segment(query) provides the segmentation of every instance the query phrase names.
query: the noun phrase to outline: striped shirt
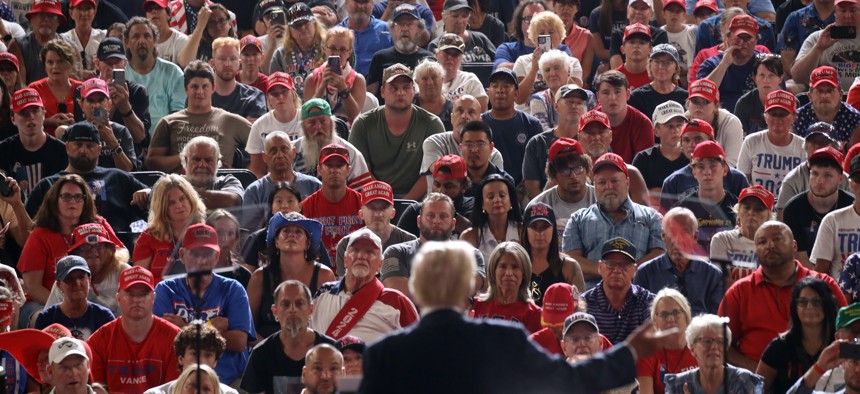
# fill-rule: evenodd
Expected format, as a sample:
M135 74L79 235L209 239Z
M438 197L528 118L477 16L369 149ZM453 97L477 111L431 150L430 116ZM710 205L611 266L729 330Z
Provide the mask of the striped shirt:
M640 325L650 319L650 305L655 295L642 287L632 284L624 304L620 311L616 311L610 304L603 288L603 280L593 288L583 293L583 297L586 301L587 311L595 317L601 335L607 337L613 344L621 342Z

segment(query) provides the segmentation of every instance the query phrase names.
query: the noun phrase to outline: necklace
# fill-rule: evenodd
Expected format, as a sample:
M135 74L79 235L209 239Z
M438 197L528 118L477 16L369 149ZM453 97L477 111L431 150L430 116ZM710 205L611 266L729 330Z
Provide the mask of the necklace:
M681 372L677 369L682 362L689 348L685 346L682 350L680 355L672 368L665 372L670 373L676 373ZM668 353L665 348L663 351L666 362L667 368L669 364L669 358Z

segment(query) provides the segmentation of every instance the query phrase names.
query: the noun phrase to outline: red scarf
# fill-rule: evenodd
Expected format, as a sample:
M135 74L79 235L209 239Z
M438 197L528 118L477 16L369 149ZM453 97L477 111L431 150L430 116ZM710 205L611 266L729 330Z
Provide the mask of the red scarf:
M378 298L383 291L384 287L380 280L375 277L372 281L356 291L338 313L333 320L326 331L326 335L338 340L347 335L369 310L373 304ZM360 291L366 289L363 293Z

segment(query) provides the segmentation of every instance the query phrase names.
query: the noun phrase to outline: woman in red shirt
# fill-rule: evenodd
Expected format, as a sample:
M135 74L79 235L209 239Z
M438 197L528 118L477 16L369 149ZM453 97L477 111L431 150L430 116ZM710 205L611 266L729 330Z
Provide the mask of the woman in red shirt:
M80 64L80 55L71 44L61 39L56 39L48 42L41 50L40 56L45 65L48 77L32 82L29 86L37 91L41 96L46 111L44 125L45 131L52 135L57 127L63 125L69 126L74 123L74 117L72 112L74 107L74 90L83 83L71 77Z
M678 342L672 346L643 359L637 360L637 377L641 394L664 393L664 386L663 379L666 374L675 374L698 367L698 364L687 344L685 336L679 336ZM653 301L651 309L651 321L657 330L665 330L677 327L680 332L685 332L692 318L689 303L683 294L673 288L665 288L658 292Z
M490 256L487 268L487 277L490 285L487 292L476 297L472 309L471 316L478 318L494 318L518 322L524 325L531 334L541 330L541 309L532 301L530 285L531 271L531 262L525 249L516 242L503 242L498 245Z
M153 274L156 283L160 282L165 274L169 273L173 267L173 263L178 253L182 236L189 225L204 222L206 209L193 187L184 177L176 174L170 174L157 181L152 190L151 205L147 229L141 234L137 241L132 259L135 266L141 266L150 270Z

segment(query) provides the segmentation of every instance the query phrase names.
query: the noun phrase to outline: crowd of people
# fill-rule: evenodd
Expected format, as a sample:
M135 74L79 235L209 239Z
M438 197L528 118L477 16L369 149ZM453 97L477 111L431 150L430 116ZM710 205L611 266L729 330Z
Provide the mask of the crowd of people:
M860 392L860 198L860 36L858 0L550 0L254 0L0 0L0 359L8 393L206 393L456 392L761 393Z

